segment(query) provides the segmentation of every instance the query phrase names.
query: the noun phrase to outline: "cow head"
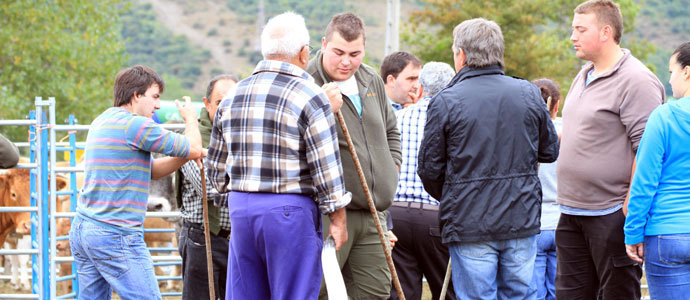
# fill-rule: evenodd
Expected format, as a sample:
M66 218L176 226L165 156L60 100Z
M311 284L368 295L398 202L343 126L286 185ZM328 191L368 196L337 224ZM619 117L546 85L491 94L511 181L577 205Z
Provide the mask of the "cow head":
M6 172L0 176L0 204L3 206L30 206L30 174L28 169L13 169ZM30 222L30 212L18 212L16 213L1 213L3 231L6 230L12 231L13 228L19 234L30 234L31 229ZM61 189L65 187L66 183L65 178L56 177L56 185L57 189Z
M24 169L22 170L10 170L5 174L0 176L0 201L2 202L2 206L30 206L30 183L29 170ZM30 212L18 212L16 213L2 213L8 215L3 220L3 225L5 228L9 228L13 227L18 234L30 234Z

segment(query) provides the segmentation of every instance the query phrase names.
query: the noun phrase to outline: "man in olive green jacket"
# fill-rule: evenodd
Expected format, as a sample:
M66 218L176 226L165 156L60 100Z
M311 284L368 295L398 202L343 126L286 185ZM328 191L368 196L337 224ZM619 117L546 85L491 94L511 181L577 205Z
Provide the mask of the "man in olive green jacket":
M381 78L372 68L360 63L364 56L365 35L363 22L360 18L350 13L335 15L326 29L326 35L322 40L322 51L308 64L307 71L319 85L335 81L344 97L343 105L340 109L354 144L367 183L379 214L379 219L387 232L384 211L391 205L397 185L398 175L398 167L401 162L400 137L393 108L386 98L384 84ZM354 195L352 201L347 207L347 216L348 240L337 254L338 260L345 279L349 297L356 299L388 299L391 288L391 277L372 217L340 124L338 124L338 135L346 189ZM326 299L326 291L322 284L320 299ZM324 230L328 229L328 218L323 218ZM328 236L328 232L324 232L324 236Z

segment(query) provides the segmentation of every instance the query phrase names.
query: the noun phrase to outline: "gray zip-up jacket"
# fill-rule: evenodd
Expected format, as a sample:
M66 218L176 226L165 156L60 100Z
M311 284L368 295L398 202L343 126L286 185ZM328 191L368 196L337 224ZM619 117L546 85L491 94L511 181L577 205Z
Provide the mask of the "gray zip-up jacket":
M380 76L369 66L362 63L354 75L357 83L362 104L362 116L358 114L353 103L343 94L343 105L340 111L343 116L356 151L371 194L378 211L383 211L391 205L397 188L398 174L397 166L401 164L400 134L397 128L395 115L391 104L387 101L383 82ZM348 209L359 209L368 210L368 205L356 169L340 124L337 121L338 125L338 136L345 181L346 190L353 194L352 202L348 205ZM308 64L307 71L319 86L332 81L321 65L323 54L319 52Z
M589 84L585 85L587 73L594 68L591 62L586 64L574 79L566 98L562 114L563 118L563 127L559 159L557 165L558 197L557 202L562 205L584 209L599 210L613 207L623 202L629 189L633 161L649 115L655 108L663 103L665 95L664 87L655 75L626 49L622 49L624 55L610 70L600 75Z

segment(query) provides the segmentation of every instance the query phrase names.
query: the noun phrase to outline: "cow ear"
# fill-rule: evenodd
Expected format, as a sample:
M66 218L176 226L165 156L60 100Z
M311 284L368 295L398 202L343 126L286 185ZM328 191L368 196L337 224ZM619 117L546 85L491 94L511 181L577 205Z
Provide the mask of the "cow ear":
M6 187L6 183L8 179L8 175L0 175L0 190L4 190Z
M56 190L60 190L64 189L67 185L67 183L66 179L60 176L56 176Z

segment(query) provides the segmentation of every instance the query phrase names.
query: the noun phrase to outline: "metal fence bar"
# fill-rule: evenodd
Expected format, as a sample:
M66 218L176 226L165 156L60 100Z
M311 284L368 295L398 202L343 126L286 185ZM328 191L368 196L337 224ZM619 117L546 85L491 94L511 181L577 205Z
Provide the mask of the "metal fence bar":
M78 167L74 166L76 167L56 167L51 169L51 174L54 170L54 172L63 172L61 173L70 172L84 172L84 167ZM50 149L55 149L53 148L52 148Z
M72 218L76 216L76 212L56 212L55 215L56 218Z
M31 143L27 142L14 142L15 146L20 147L29 147ZM56 146L61 147L66 147L70 146L70 143L66 142L58 142L57 141ZM84 142L80 142L76 143L76 145L77 148L82 149L85 147L86 143Z
M50 127L49 131L50 145L50 171L49 186L50 190L49 199L50 202L49 207L50 211L49 218L49 228L57 228L55 214L57 210L57 205L56 170L57 156L55 144L56 144L56 133L58 125L56 125L55 110L55 98L51 97L49 99L49 113ZM49 250L53 255L50 256L50 299L54 299L57 297L56 280L57 275L56 268L57 267L55 259L57 251L56 242L56 230L49 230Z
M30 125L28 126L37 124L36 123L36 120L29 119L27 120L0 120L0 126L5 126Z
M48 124L43 123L45 119L43 106L47 104L41 97L35 97L36 112L35 147L35 152L37 156L35 161L38 165L36 172L35 189L37 196L35 203L39 209L35 216L38 220L35 232L38 233L34 236L34 231L32 227L32 246L35 243L40 252L35 256L37 264L32 276L32 290L42 298L46 298L46 290L49 289L49 279L47 273L46 265L49 261L48 252L44 250L46 245L48 228L44 216L48 215L47 206L48 203L46 197L48 187L46 169L48 159L46 146L48 141L47 136L44 130Z
M174 211L176 212L146 212L146 217L164 218L167 217L181 217L181 213L178 211Z
M0 249L0 255L35 255L39 254L39 250L37 249Z
M38 164L34 163L18 163L15 167L15 169L36 169L38 166Z
M41 299L39 295L40 294L0 294L0 299Z
M70 125L59 125L55 124L52 128L56 131L88 131L90 127L90 125L78 125L74 124ZM53 144L52 142L51 145Z
M72 171L69 176L70 176L70 215L75 216L76 214L77 198L76 174ZM86 142L80 143L76 143L76 135L73 131L69 133L69 147L71 148L69 152L70 158L70 166L76 166L76 151L78 144L82 144L80 149L85 149ZM72 280L72 291L76 297L76 292L73 291L79 291L79 284L76 276ZM73 114L70 114L68 120L68 125L76 125L76 120ZM70 267L73 274L77 275L77 267L75 263L71 262ZM56 218L58 215L56 212Z
M37 207L15 206L8 206L4 207L0 207L0 213L7 212L7 213L14 212L37 212L38 208Z

